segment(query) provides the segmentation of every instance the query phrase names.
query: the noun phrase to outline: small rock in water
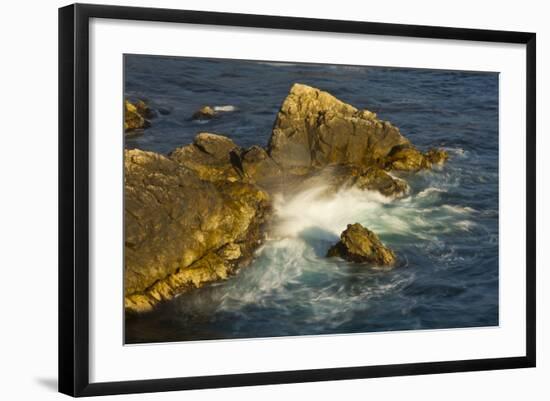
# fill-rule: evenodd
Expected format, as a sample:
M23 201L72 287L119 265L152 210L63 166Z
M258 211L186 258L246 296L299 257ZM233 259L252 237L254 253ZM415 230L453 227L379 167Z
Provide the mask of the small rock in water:
M158 112L162 115L169 115L171 112L171 110L167 108L161 107L158 110Z
M216 112L212 107L208 106L203 106L197 111L193 114L192 118L195 120L206 120L211 119L215 117L217 113Z
M329 257L338 256L349 261L359 263L367 263L382 266L389 266L394 264L395 260L395 255L392 250L384 246L376 234L364 227L358 223L348 225L346 230L342 232L340 241L329 249L327 255Z
M133 131L142 129L150 127L150 121L147 119L155 117L153 112L146 103L140 100L135 103L125 100L125 104L124 125L125 133L130 133Z

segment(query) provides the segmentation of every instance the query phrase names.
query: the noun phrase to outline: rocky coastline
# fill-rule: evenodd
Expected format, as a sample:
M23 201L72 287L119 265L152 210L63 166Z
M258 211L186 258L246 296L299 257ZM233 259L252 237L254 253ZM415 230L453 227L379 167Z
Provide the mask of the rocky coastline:
M327 92L303 84L294 84L276 116L270 140L266 147L257 145L244 149L225 136L217 133L199 132L192 143L175 149L166 155L134 149L125 151L125 309L128 314L151 311L158 303L169 300L181 293L226 278L251 261L255 251L263 241L273 215L273 196L280 192L289 192L321 183L333 191L348 187L378 192L387 197L402 197L409 189L405 180L392 176L391 171L417 172L446 162L449 155L442 149L419 150L391 123L380 119L371 111L358 109L339 100ZM351 221L340 241L330 249L327 256L339 257L368 266L394 266L397 256L379 240L376 234ZM146 128L154 112L143 102L135 104L125 101L125 134ZM208 118L205 113L196 114L192 118Z

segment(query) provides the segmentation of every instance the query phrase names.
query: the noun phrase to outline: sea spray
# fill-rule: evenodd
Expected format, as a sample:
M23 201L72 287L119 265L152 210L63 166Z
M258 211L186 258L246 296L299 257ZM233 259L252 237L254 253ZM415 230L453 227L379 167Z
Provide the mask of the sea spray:
M308 189L289 196L277 195L274 200L275 220L273 236L278 237L295 237L306 232L312 233L316 230L321 238L330 239L337 238L347 225L368 214L377 215L384 206L392 200L374 191L363 191L353 188L343 189L331 195L329 187L324 186L317 187Z
M412 200L393 200L374 192L348 188L330 194L326 186L319 186L288 195L279 195L274 199L275 220L266 242L258 251L253 265L239 272L238 277L225 283L213 286L204 302L210 306L216 305L219 310L237 312L249 305L285 308L284 302L317 305L316 308L334 307L342 312L343 305L335 307L334 302L353 302L390 291L413 279L414 275L401 272L398 279L372 288L361 283L361 279L372 279L375 273L356 267L342 260L325 257L327 249L337 241L340 234L349 223L359 222L379 233L389 246L399 249L411 243L420 244L417 239L424 237L428 240L436 240L437 234L429 235L430 222L422 217L424 211ZM341 292L351 290L338 286L352 277L359 282L345 298ZM446 212L440 208L431 208L436 213ZM404 266L408 263L407 255L403 255ZM322 301L322 306L316 304Z

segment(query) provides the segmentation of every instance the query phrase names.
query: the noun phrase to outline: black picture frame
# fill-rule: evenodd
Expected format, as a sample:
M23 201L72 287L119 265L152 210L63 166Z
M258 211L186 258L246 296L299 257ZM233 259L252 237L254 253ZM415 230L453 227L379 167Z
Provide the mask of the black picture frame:
M333 20L164 9L78 4L59 8L59 391L72 396L87 396L243 386L411 375L535 367L536 362L536 259L535 148L536 134L536 34L532 33ZM244 27L362 34L524 44L526 48L526 150L527 154L526 177L527 192L526 229L526 352L524 356L492 359L460 360L405 364L271 372L94 383L89 381L89 230L89 151L88 147L89 133L89 69L89 22L91 18L169 22Z

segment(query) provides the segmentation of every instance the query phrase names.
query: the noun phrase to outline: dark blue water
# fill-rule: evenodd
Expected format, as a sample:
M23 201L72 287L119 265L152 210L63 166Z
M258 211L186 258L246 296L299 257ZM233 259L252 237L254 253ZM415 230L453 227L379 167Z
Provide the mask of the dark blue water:
M419 148L444 147L452 157L443 168L403 176L411 186L410 195L402 199L391 200L377 194L349 190L340 192L332 198L320 197L321 188L276 198L274 228L252 264L230 279L183 295L147 314L126 321L126 342L144 342L255 337L490 326L498 324L498 74L371 67L315 65L136 56L125 56L125 97L147 99L153 107L170 114L160 114L142 136L127 141L126 147L165 152L189 143L199 131L217 132L229 136L240 146L267 145L276 113L292 83L298 82L318 87L355 106L377 112L380 118L391 121ZM399 256L400 267L388 272L369 269L324 256L346 225L357 221L376 232ZM233 106L235 111L221 113L219 118L205 122L192 121L189 116L204 104L215 106Z

